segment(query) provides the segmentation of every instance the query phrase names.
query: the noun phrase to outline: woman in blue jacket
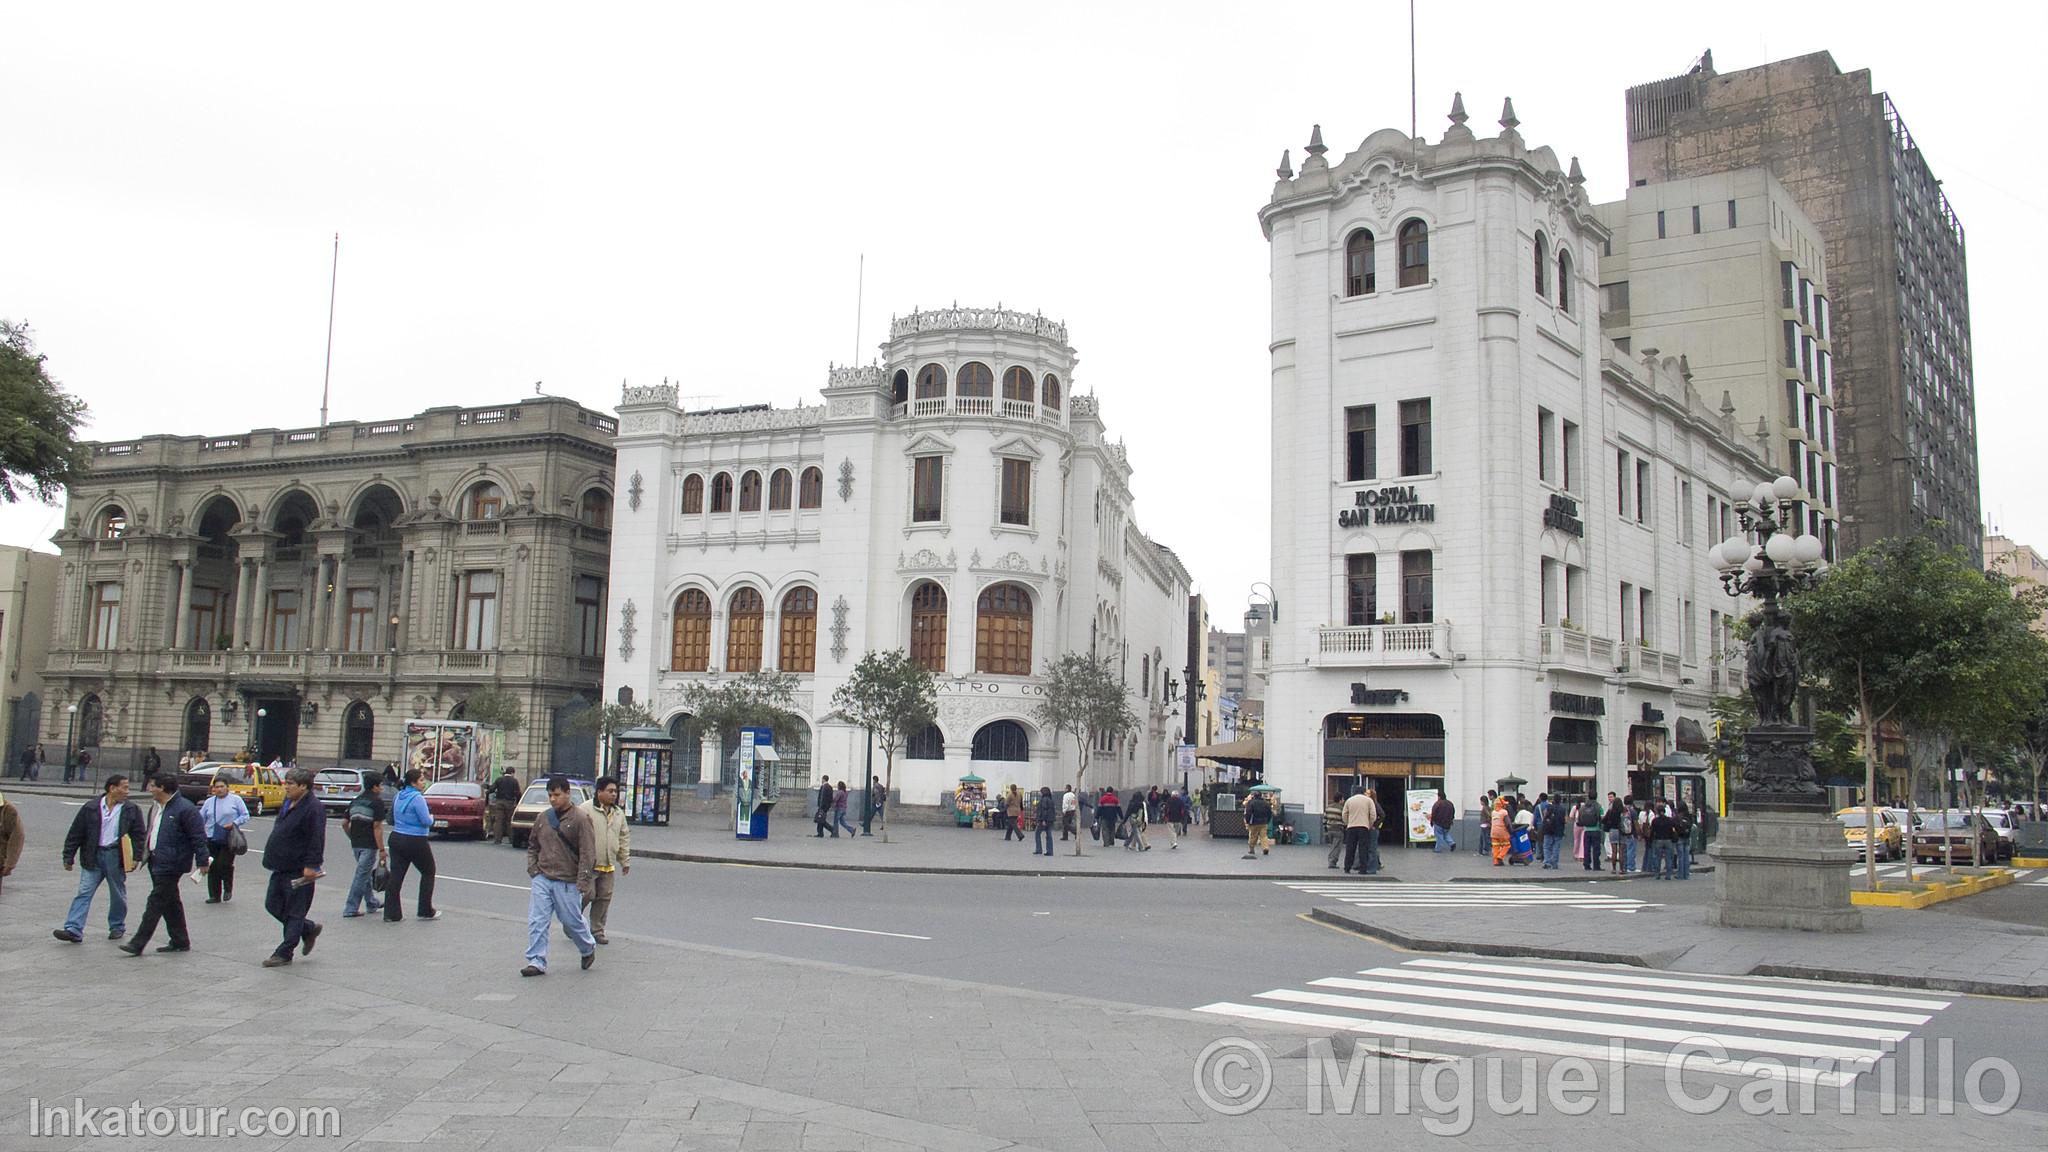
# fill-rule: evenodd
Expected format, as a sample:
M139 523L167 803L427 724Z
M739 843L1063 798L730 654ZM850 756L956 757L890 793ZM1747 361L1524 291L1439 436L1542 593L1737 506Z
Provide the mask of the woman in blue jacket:
M436 866L429 839L433 822L421 788L424 772L416 767L404 773L403 785L394 802L388 842L389 872L384 903L384 918L388 923L403 920L401 903L402 889L408 870L417 868L420 874L416 913L420 920L436 920L440 916L433 906Z

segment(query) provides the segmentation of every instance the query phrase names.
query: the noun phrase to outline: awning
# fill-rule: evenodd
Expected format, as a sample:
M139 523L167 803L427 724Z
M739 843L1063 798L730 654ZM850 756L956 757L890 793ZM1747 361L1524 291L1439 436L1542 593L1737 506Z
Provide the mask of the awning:
M1195 748L1194 756L1240 766L1263 766L1263 735L1247 737L1227 743Z
M779 762L780 758L773 745L767 745L757 744L754 749L755 757L758 761L771 762Z

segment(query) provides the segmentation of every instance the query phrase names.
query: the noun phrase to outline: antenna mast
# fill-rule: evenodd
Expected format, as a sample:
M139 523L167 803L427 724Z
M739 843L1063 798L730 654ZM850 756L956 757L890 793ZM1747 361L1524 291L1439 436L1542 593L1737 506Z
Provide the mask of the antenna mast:
M329 400L329 388L331 380L331 363L332 343L335 303L335 291L338 280L338 231L334 236L334 244L330 280L330 307L328 321L325 364L323 371L323 387L319 426L325 428L328 422Z
M860 353L860 336L862 316L862 308L864 301L864 252L859 256L859 267L857 279L856 332L855 350L851 362L854 366L858 366Z
M1416 61L1415 9L1414 0L1409 0L1410 48L1411 80L1411 148L1418 132Z

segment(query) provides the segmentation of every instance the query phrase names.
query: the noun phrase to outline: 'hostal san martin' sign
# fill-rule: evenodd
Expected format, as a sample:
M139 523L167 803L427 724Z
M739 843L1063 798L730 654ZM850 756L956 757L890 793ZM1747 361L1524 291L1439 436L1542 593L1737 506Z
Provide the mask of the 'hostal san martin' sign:
M1339 527L1347 528L1379 525L1435 522L1435 505L1418 502L1415 485L1407 485L1360 491L1355 495L1354 506L1340 509L1337 520Z

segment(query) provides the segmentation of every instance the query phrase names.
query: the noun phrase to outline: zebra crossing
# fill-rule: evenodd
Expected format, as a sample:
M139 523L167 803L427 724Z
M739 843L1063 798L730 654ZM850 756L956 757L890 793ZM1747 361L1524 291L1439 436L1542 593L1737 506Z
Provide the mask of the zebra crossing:
M1437 909L1528 907L1590 909L1632 913L1643 908L1662 906L1639 899L1590 890L1587 883L1495 882L1456 883L1452 882L1412 883L1331 880L1310 882L1274 881L1278 885L1313 896L1331 899L1362 908L1412 908Z
M1197 1012L1251 1021L1292 1024L1426 1045L1483 1051L1502 1050L1662 1067L1677 1058L1686 1070L1750 1076L1759 1057L1778 1060L1791 1081L1835 1088L1852 1082L1952 1002L1935 997L1851 984L1827 985L1773 978L1679 974L1594 965L1562 967L1529 963L1422 958L1256 994L1252 1003L1220 1002L1197 1007Z
M1910 866L1902 862L1878 865L1876 871L1880 880L1902 880L1932 876L1945 871L1945 867L1939 864L1917 865ZM2010 868L2014 883L2035 886L2048 886L2048 868ZM1865 874L1865 866L1860 864L1851 869L1851 876L1860 877Z

